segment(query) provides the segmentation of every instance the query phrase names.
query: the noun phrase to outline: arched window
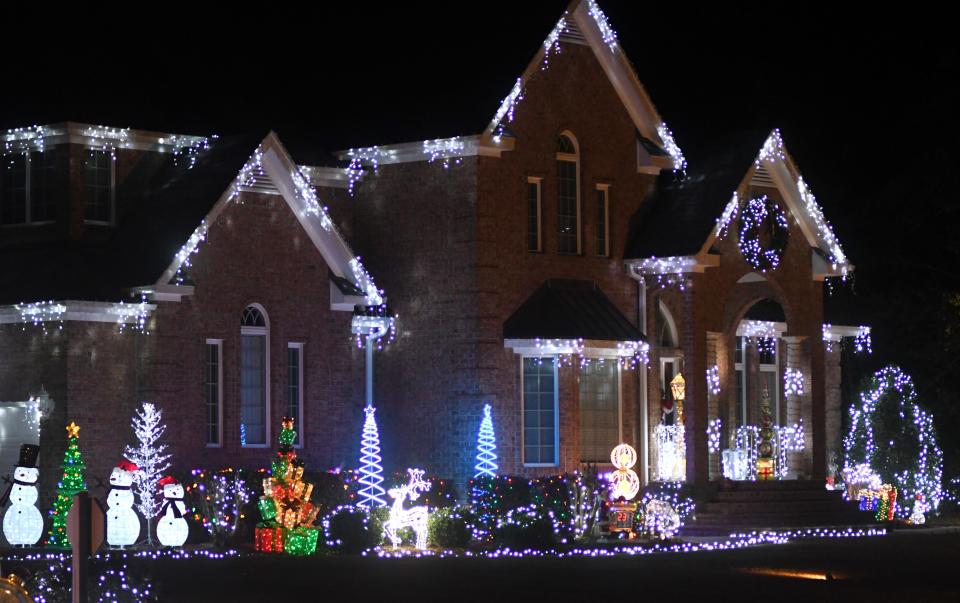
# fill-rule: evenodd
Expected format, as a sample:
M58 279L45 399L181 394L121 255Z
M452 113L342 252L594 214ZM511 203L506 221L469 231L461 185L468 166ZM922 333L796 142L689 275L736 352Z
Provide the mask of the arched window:
M270 432L269 415L270 402L269 395L269 323L265 310L258 304L251 304L244 309L241 319L240 388L240 431L241 445L247 447L256 447L267 446Z
M564 254L581 254L580 229L581 225L580 212L579 170L579 153L576 141L572 134L567 131L558 135L556 157L557 162L558 228L558 252Z
M671 314L662 301L658 300L657 309L657 331L658 335L657 342L661 348L674 348L678 347L678 340L676 326Z

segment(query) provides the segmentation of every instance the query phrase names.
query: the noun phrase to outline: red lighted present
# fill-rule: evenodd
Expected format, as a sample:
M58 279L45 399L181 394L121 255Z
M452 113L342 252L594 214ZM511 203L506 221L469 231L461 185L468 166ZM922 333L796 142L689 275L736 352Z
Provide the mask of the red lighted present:
M283 552L283 529L280 527L258 527L255 528L255 549L260 552L270 552L279 553Z

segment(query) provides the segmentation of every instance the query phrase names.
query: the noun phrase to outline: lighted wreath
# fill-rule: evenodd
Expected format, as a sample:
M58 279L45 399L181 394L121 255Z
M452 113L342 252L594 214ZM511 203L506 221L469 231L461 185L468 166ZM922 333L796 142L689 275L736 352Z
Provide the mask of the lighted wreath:
M785 214L776 203L763 194L751 199L747 202L741 214L739 240L739 249L745 260L757 270L763 272L776 269L781 260L789 238L789 228Z

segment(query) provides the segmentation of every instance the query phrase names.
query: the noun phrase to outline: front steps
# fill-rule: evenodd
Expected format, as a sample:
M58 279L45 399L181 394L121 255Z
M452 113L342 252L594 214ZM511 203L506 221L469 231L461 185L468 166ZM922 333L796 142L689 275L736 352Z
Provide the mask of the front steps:
M859 511L854 504L843 500L841 491L827 491L820 482L794 480L790 481L725 482L708 502L697 505L695 520L690 521L681 529L680 536L725 536L731 533L768 529L775 530L810 527L845 527L850 526L877 527L872 513Z

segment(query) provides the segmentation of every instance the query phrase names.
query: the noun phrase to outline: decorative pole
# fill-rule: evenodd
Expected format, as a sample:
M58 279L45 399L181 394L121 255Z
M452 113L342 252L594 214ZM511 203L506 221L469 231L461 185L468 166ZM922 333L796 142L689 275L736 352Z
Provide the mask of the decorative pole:
M774 452L772 440L774 434L773 425L773 417L770 406L768 389L764 387L761 397L760 420L760 426L759 435L761 440L758 449L759 455L757 461L757 478L760 480L772 480L774 476L774 460L773 456Z

